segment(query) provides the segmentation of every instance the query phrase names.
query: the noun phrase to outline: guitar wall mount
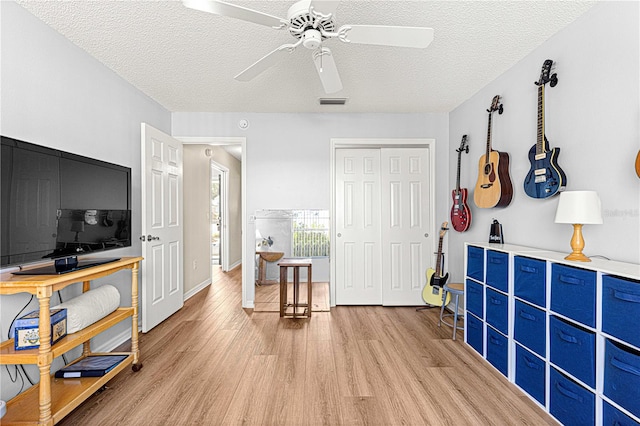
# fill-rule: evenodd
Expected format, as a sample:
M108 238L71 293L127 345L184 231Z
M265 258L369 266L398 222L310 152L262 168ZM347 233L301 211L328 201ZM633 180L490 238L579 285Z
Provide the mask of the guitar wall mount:
M495 219L493 219L493 221L491 225L489 239L489 243L493 243L504 244L503 232L502 231L502 225Z

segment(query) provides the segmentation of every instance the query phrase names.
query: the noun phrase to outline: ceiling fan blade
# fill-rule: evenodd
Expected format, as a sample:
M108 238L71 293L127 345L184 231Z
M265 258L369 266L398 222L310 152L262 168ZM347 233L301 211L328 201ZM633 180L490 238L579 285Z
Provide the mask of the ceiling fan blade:
M335 12L339 3L339 0L311 0L309 9L311 10L312 8L318 12L324 15L330 14L335 15Z
M184 6L193 9L216 14L246 21L279 29L284 28L288 26L288 22L284 19L244 7L215 0L183 0Z
M267 69L276 64L295 49L294 45L286 44L269 53L234 77L237 81L249 81Z
M331 50L323 47L313 52L312 56L321 81L325 91L328 94L340 91L343 87Z
M432 28L418 27L387 26L365 25L347 25L342 27L338 31L340 40L348 43L367 44L402 47L425 48L432 42L434 32Z

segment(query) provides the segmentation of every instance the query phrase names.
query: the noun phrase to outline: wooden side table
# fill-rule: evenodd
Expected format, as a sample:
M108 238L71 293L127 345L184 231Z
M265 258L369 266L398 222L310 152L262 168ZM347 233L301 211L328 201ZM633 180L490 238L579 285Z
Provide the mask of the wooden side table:
M278 282L274 280L272 281L266 279L266 262L274 262L282 258L284 254L283 252L269 251L256 251L256 254L259 255L259 266L258 279L256 283L258 285L275 284Z
M305 258L283 258L278 264L280 268L280 317L311 317L312 299L312 263L311 259ZM307 267L307 303L299 303L299 282L300 268ZM288 268L293 267L293 303L288 303L287 293L288 277ZM302 307L307 308L300 314L298 314L298 308ZM286 312L288 307L292 307L294 311L290 313Z

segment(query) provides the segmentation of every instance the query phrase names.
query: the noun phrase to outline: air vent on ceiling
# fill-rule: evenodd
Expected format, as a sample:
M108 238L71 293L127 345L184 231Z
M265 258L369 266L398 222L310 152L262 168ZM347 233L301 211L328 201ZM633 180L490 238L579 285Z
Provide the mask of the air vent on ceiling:
M347 98L319 98L320 105L345 105Z

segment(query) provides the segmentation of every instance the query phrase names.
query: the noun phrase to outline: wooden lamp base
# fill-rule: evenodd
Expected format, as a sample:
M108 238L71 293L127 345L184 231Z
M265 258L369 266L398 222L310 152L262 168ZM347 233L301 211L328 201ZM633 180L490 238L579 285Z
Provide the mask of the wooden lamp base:
M591 260L581 252L585 245L582 233L582 224L573 224L574 230L571 242L572 253L565 257L566 260L586 262L591 262Z

